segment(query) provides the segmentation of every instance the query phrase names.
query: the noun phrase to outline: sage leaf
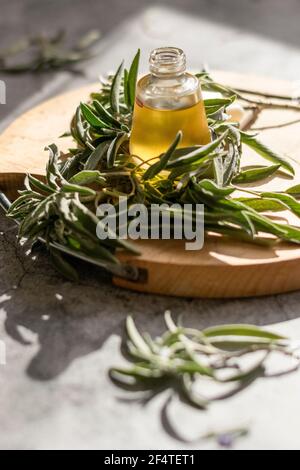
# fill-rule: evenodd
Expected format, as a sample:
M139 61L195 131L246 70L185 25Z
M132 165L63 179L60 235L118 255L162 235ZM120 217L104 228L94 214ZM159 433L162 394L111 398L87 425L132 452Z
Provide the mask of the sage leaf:
M125 67L124 72L123 80L124 96L124 101L127 107L130 108L130 100L129 96L128 81L128 71Z
M271 161L276 164L280 164L283 168L293 175L295 174L294 170L290 162L282 156L279 155L262 143L254 136L249 135L244 132L240 131L241 139L244 144L252 148L253 150L264 158Z
M93 105L95 109L98 113L103 121L104 122L109 125L109 124L113 126L118 129L119 127L120 129L121 125L119 121L112 116L107 109L106 110L100 101L94 100L93 103Z
M213 140L208 145L179 148L179 134L168 150L158 158L146 171L144 166L130 155L128 144L140 54L139 50L128 72L121 64L116 74L101 80L100 91L91 95L91 101L79 105L72 120L69 133L76 143L64 156L54 144L48 147L49 159L46 171L46 181L42 181L29 174L25 180L25 188L7 214L19 223L19 236L29 238L34 243L40 239L44 240L48 248L59 242L61 252L105 268L112 273L124 276L130 271L118 262L115 253L117 249L127 249L134 253L134 245L118 238L118 231L109 231L107 239L99 240L96 234L97 225L102 223L95 214L98 204L116 199L120 195L126 196L130 205L138 203L151 204L193 204L189 214L191 222L195 222L195 203L202 203L205 220L205 231L216 233L247 242L271 245L282 240L300 244L300 229L284 223L279 223L262 212L288 210L299 215L299 206L296 198L300 196L299 184L285 191L269 192L248 191L251 197L245 198L233 198L237 184L258 181L279 169L292 172L291 164L259 142L255 136L250 136L231 123L223 121L222 111L240 95L233 90L215 82L206 72L199 75L203 89L219 91L223 97L213 100L206 100L205 105ZM79 50L66 51L54 50L61 41L61 36L44 41L40 37L37 41L41 46L41 56L38 63L33 60L32 65L38 70L74 63L79 59ZM205 367L200 359L195 366L190 362L195 360L193 351L181 349L181 353L187 354L182 365L182 357L176 357L176 367L167 360L161 373L163 378L178 373L181 380L185 374ZM240 171L241 139L259 154L273 162L272 166ZM138 367L157 369L157 356L160 345L142 335L155 358L145 360ZM171 347L180 341L181 329L167 339L166 347ZM182 212L171 210L172 222ZM129 341L129 349L139 354L137 347ZM179 388L185 394L182 383Z
M231 98L216 98L204 99L204 104L206 108L212 107L219 106L223 107L232 104L235 99L235 97Z
M223 185L228 185L236 174L238 170L239 163L240 157L239 151L236 145L235 145L231 143L229 145L229 150L223 162Z
M59 170L58 165L59 154L57 146L54 144L52 144L45 148L45 150L49 152L49 159L46 168L46 176L47 182L49 186L50 187L55 190L59 189L59 185L58 182L60 181L64 181L64 179Z
M33 175L28 174L27 176L28 180L32 186L41 191L49 194L54 192L53 188L52 188L41 181L33 176Z
M138 49L138 51L132 62L128 75L127 87L128 91L128 100L130 108L133 109L133 108L135 101L136 85L138 73L140 57L140 49Z
M235 190L235 188L231 187L220 187L213 181L208 179L204 179L197 183L197 187L205 194L208 196L212 197L215 199L222 199L232 194Z
M267 197L259 198L250 198L244 197L246 198L239 198L235 199L236 201L241 202L245 205L259 212L265 212L270 211L274 212L286 210L286 206L283 204L278 200L278 201L272 198L265 198Z
M236 324L234 325L223 325L221 326L208 328L203 330L202 332L206 337L223 336L248 336L261 338L265 338L271 340L280 340L285 339L285 337L259 328L251 325L242 324L240 325Z
M92 153L91 153L84 166L84 169L87 171L95 170L101 161L105 156L109 147L110 143L111 142L105 141L100 143Z
M113 79L111 89L110 96L110 100L111 108L117 113L121 112L120 111L120 91L122 76L124 64L124 62L122 62L119 67Z
M122 380L122 376L127 376L134 377L141 380L146 379L156 378L157 379L162 377L162 375L159 370L150 369L145 367L137 366L136 366L129 369L121 368L116 368L110 369L110 377L117 382L126 384L128 382L123 379Z
M175 150L179 144L182 139L182 131L179 131L176 136L174 140L166 152L159 157L159 161L157 162L153 165L149 167L145 173L144 172L143 178L145 181L149 179L151 179L163 170L165 169L169 160L172 156Z
M285 189L285 193L291 194L292 195L296 198L300 197L300 184L298 184L296 185L291 187L286 190Z
M121 146L128 138L127 134L125 133L120 133L111 142L107 151L107 165L108 169L110 169L114 167L117 154L118 151Z
M139 333L131 316L128 316L126 322L126 327L129 338L136 347L138 349L146 356L147 356L151 355L151 351L149 347L145 341Z
M223 160L222 156L217 156L217 157L213 159L213 166L215 179L218 186L223 186L224 179L223 177L224 175Z
M261 197L265 197L271 199L278 200L295 214L299 217L300 217L300 204L292 195L279 193L269 192L263 192L262 194L261 192Z
M44 199L35 207L33 211L28 214L23 220L19 228L19 236L22 238L27 236L31 229L33 227L41 220L47 218L53 206L53 200L54 196L50 195Z
M267 232L265 233L270 233L284 240L299 244L300 242L300 229L286 224L274 223L270 219L252 211L250 215L252 221L254 221L258 229Z
M118 271L116 267L118 263L116 262L112 263L107 261L105 257L101 259L97 258L93 256L90 256L83 252L76 249L76 250L73 249L55 242L51 242L51 246L64 253L81 260L101 268L105 268L107 271L118 275Z
M245 184L263 180L269 177L278 171L278 170L281 166L281 164L275 164L277 165L265 166L258 168L249 169L242 171L236 176L233 178L232 183L237 184Z
M70 184L81 185L90 184L95 182L100 183L104 186L106 181L105 179L101 174L99 171L93 170L95 171L88 170L84 170L74 175L71 179L70 177L69 182Z
M225 131L221 136L214 140L210 143L204 146L198 148L194 151L187 153L187 154L169 161L166 168L174 168L180 166L184 164L190 164L195 162L205 157L209 154L214 151L227 136L229 131Z
M293 358L293 352L289 350L290 346L288 338L253 325L219 325L201 330L176 325L167 311L165 316L167 331L160 336L153 338L147 333L140 333L131 317L127 317L126 323L127 339L127 350L130 363L129 367L112 367L109 372L111 379L123 386L129 387L134 386L133 391L138 386L143 388L155 396L159 391L164 392L167 388L172 395L176 393L191 405L204 410L214 401L228 398L236 394L264 375L266 361L273 351ZM210 393L211 384L221 390L219 393ZM257 351L262 351L257 361Z
M78 193L84 196L96 196L96 191L90 188L81 186L82 185L77 184L65 183L62 187L62 191L64 191L66 193Z
M84 145L86 144L87 138L87 134L82 118L82 111L81 106L78 106L74 119L74 124L72 134L75 139Z
M83 115L87 121L92 127L97 128L104 128L108 127L107 124L106 124L97 116L96 115L89 106L83 103L81 103L81 110Z

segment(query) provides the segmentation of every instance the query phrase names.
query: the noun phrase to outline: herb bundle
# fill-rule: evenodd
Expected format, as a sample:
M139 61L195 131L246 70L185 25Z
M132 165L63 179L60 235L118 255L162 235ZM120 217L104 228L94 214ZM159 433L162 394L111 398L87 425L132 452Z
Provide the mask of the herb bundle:
M41 182L31 175L26 176L25 190L20 191L20 196L12 205L7 214L20 224L19 236L34 242L41 240L46 243L56 267L68 278L76 279L78 274L70 262L70 255L105 268L112 273L136 280L139 275L134 269L120 264L115 254L117 249L125 249L137 254L132 244L119 238L117 232L107 240L99 240L96 235L96 225L101 221L96 215L98 204L105 202L113 203L118 208L119 195L127 198L128 206L140 202L149 205L153 203L179 204L190 203L194 206L198 203L204 204L205 231L254 243L271 244L282 240L300 244L300 229L294 226L276 222L264 213L288 210L299 216L300 212L300 185L294 186L283 192L265 192L249 190L243 184L262 180L271 175L276 176L283 172L293 177L294 173L292 162L266 147L256 136L241 130L237 124L227 121L226 108L237 99L244 100L256 106L268 106L268 102L263 103L215 82L206 71L198 75L203 90L221 92L222 98L208 99L204 102L213 139L208 145L180 149L181 131L164 154L146 162L129 153L129 141L140 55L139 50L128 70L122 62L115 74L101 80L99 91L92 94L89 103L80 103L73 117L68 135L72 136L75 144L68 154L61 154L54 144L47 147L50 154L45 182ZM243 146L248 146L271 164L248 170L241 167ZM236 191L242 189L249 197L236 197ZM194 221L195 212L191 210L191 217Z
M206 409L212 401L224 399L232 396L244 389L258 378L282 375L298 369L300 365L300 361L296 346L286 338L266 330L250 325L220 325L200 330L175 324L169 312L165 312L165 319L167 330L163 335L154 339L148 334L140 334L132 318L128 316L126 324L127 335L126 354L131 362L130 367L114 368L110 369L110 376L113 381L127 389L135 391L142 389L146 392L145 400L149 400L161 391L171 390L171 397L177 394L182 400L200 409ZM270 372L268 361L274 353L285 355L292 363L291 367L276 372Z
M84 35L72 48L65 45L65 31L60 31L53 36L48 36L44 34L36 35L21 39L7 47L6 49L0 50L0 72L11 73L9 74L33 73L65 69L72 70L72 67L76 64L89 59L92 57L91 48L99 39L100 35L99 31L93 30Z

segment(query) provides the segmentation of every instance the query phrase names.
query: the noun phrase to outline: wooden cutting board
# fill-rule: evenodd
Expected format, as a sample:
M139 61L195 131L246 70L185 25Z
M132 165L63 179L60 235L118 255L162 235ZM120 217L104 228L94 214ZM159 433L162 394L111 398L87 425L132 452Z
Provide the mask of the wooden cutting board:
M137 242L142 255L134 258L125 253L118 255L121 261L142 269L146 275L142 282L129 282L120 278L113 279L116 285L142 292L191 297L231 297L254 296L292 291L300 288L300 247L284 243L272 248L267 248L211 236L206 238L204 248L199 251L185 251L183 241L159 241L153 240ZM91 91L97 90L97 83L70 92L46 102L26 113L9 126L0 137L0 190L4 192L11 198L16 198L17 190L22 188L24 175L28 172L40 177L44 175L48 154L43 150L46 145L55 142L64 152L72 145L70 139L57 138L68 129L71 116L79 102L87 100ZM295 160L296 177L293 182L284 178L276 178L264 184L264 189L279 190L300 182L300 123L286 127L263 131L261 135L262 140L277 151L290 156ZM292 94L294 91L292 83L222 72L215 72L216 79L228 85L279 94ZM300 118L300 113L280 110L269 110L262 113L255 125L262 127ZM243 154L242 166L265 163L246 148ZM284 213L280 215L296 225L300 225L298 220Z

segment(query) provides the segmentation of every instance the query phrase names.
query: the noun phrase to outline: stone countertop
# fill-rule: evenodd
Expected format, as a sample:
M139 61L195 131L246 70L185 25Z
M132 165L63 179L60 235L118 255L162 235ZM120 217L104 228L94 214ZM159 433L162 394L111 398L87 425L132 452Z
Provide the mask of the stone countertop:
M182 435L182 441L175 437L169 428L165 413L166 395L158 396L145 405L134 395L117 388L109 379L107 373L109 367L123 363L120 347L126 315L132 314L141 328L154 334L163 332L163 312L170 308L175 318L182 314L185 324L201 328L220 323L253 323L269 327L295 338L300 338L300 292L257 299L225 300L188 300L137 294L113 287L108 276L97 270L81 265L80 283L76 284L64 281L53 269L44 251L30 254L16 243L16 227L0 213L0 339L6 346L6 365L0 365L0 449L115 449L172 449L215 448L212 441L189 442L203 433L247 425L250 429L250 435L239 440L235 447L244 449L283 448L300 448L299 428L300 405L299 401L300 373L294 373L279 379L261 379L237 396L211 406L207 412L196 411L181 403L172 404L169 418ZM300 5L292 0L287 2L281 15L279 2L272 0L271 22L262 20L269 17L270 0L248 1L231 17L218 0L209 8L207 2L185 2L194 16L157 6L137 13L129 21L125 15L134 11L137 2L128 2L128 10L120 6L122 2L112 2L121 8L117 15L119 25L101 16L104 35L99 47L99 56L88 66L86 77L75 78L65 72L51 76L5 78L8 90L8 101L5 107L0 106L3 126L24 110L47 97L87 81L94 81L98 73L114 67L123 56L129 60L138 45L144 50L144 59L151 47L167 43L177 44L186 50L192 67L199 67L202 61L210 61L212 67L266 75L297 80L300 63L300 50L294 42L294 20ZM37 17L50 29L50 20L55 14L54 6L58 1L45 3L29 0L12 2L4 1L3 12L7 14L6 31L11 21L22 32L28 31L31 21L35 26ZM94 14L102 10L91 0L87 2L94 15L88 16L77 1L66 3L63 17L70 13L75 33L96 25ZM290 4L290 34L284 35L286 7ZM236 9L241 2L231 0L225 3ZM107 1L100 5L108 10ZM277 26L277 37L272 24Z

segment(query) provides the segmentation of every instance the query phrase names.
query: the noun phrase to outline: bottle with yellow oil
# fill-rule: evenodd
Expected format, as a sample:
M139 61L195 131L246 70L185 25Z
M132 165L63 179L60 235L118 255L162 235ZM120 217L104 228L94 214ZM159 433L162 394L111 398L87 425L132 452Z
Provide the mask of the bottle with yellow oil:
M186 72L186 58L184 52L180 49L172 47L166 47L153 50L150 56L150 73L139 80L136 92L136 100L134 108L132 131L130 141L130 148L131 154L139 156L145 160L161 155L170 146L179 130L183 131L183 137L179 147L188 147L198 145L204 145L210 142L211 138L206 116L199 80L193 75Z

